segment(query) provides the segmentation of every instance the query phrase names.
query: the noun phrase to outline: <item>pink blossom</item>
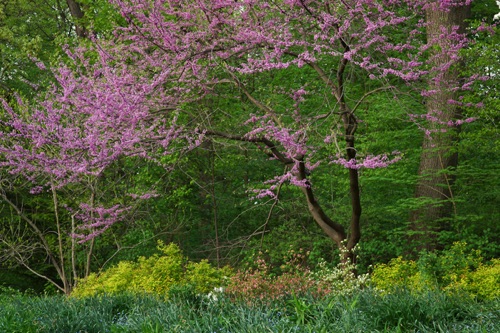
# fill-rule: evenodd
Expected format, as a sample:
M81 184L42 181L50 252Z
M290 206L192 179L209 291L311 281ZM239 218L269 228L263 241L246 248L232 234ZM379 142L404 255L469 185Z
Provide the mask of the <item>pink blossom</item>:
M336 164L337 164L349 169L354 169L358 170L364 168L372 169L379 168L383 168L387 167L392 164L398 162L402 157L399 152L396 151L392 154L396 156L390 160L386 154L378 155L368 155L364 158L360 159L352 159L348 160L342 157L338 157L330 162Z
M58 189L100 175L115 162L125 156L142 157L160 163L162 156L175 153L184 154L199 147L211 136L254 144L273 159L286 165L286 171L267 182L257 193L258 197L272 196L277 187L285 183L304 188L312 186L303 173L317 170L325 143L332 143L334 136L341 138L354 135L341 130L353 127L353 123L343 123L337 128L336 121L358 106L348 93L349 76L339 70L344 66L365 80L379 80L376 85L398 79L406 82L410 88L421 79L431 83L429 89L419 92L422 97L431 98L443 92L459 92L472 89L474 83L485 78L474 76L457 80L448 80L447 71L461 61L461 52L470 42L457 28L441 29L439 37L424 39L425 19L409 27L415 17L423 17L425 10L437 3L429 0L368 0L336 1L331 10L320 0L274 2L255 0L178 0L174 1L110 0L129 24L117 29L112 40L95 39L86 47L64 47L72 63L52 70L56 83L29 108L18 101L16 108L2 101L5 116L1 120L0 143L1 165L11 173L21 175L33 182L33 193L52 185ZM241 127L223 129L228 132L219 135L219 120L233 116L233 110L220 111L219 106L206 106L207 97L216 96L222 83L234 86L234 100L261 100L251 102L251 113ZM278 91L274 98L266 98L277 91L264 91L268 87L249 87L248 81L254 82L253 76L264 72L275 73L297 67L308 67L313 85L295 87L293 92ZM114 206L90 207L83 203L78 208L78 216L86 232L81 239L93 237L125 218L129 208ZM343 145L343 153L331 162L352 169L386 167L402 158L397 154L391 158L384 154L352 158ZM440 110L432 110L426 114L408 115L427 136L473 120L442 120ZM465 0L442 0L435 9L444 11L469 2ZM307 109L308 99L317 100L318 94L324 94L325 106ZM459 98L451 98L446 106L468 106ZM152 194L130 194L133 199L147 200ZM364 124L355 112L351 115L357 125ZM389 35L390 31L401 31L397 39ZM449 60L438 65L435 59L444 57Z

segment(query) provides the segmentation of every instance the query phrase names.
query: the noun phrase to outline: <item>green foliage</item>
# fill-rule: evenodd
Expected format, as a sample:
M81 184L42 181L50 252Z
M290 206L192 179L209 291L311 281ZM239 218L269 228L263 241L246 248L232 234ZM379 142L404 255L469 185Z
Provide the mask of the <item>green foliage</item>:
M460 164L454 174L456 181L453 187L454 200L457 216L453 222L452 229L445 236L452 241L463 241L475 248L480 249L483 256L488 259L500 257L500 224L494 222L500 220L500 177L498 177L498 166L500 162L500 137L498 129L500 118L500 50L498 46L500 42L500 29L496 25L494 35L483 31L474 35L474 43L463 53L467 65L464 70L464 75L481 75L490 78L486 81L477 83L465 97L463 101L474 104L481 103L483 107L464 108L464 117L474 117L475 121L461 128L458 150ZM475 28L483 24L482 18L486 17L489 21L498 11L498 7L493 0L473 1L473 10L476 20L471 22L471 26Z
M419 332L424 333L447 332L500 332L499 299L479 303L471 298L460 298L440 292L433 292L417 295L400 291L386 296L368 289L349 296L334 296L318 299L296 296L292 298L248 306L245 302L235 302L223 297L216 302L200 301L202 306L195 306L190 302L178 302L174 299L166 300L153 296L125 294L83 298L45 297L30 297L21 294L5 296L0 295L0 331L12 333L64 333L71 332L104 333L173 332L179 333L204 332L218 332L222 333L237 332L259 333L266 332L322 332L326 333L389 332Z
M445 288L451 284L467 275L470 271L474 271L482 261L482 258L479 251L468 251L466 243L461 242L457 242L449 249L439 252L423 252L417 262L423 279L427 281L429 285L433 285L441 288Z
M215 287L219 287L224 284L231 274L230 270L227 266L221 270L215 269L207 260L203 260L199 262L191 262L186 265L187 273L186 279L187 283L196 287L196 291L200 293L207 294L212 291Z
M260 257L266 261L270 267L271 273L280 274L281 272L280 268L288 262L295 253L301 255L301 264L311 267L314 267L324 260L330 261L337 259L333 257L337 246L326 237L318 237L318 228L310 218L304 214L302 218L287 216L287 221L275 221L270 227L271 230L264 237L255 237L248 242L247 248L242 253L243 257L240 261L240 265L244 267L257 268L255 258ZM286 202L281 204L282 209L288 209L293 212L299 209L292 204ZM300 223L305 220L308 223Z
M472 18L480 21L482 20L486 20L486 22L493 20L493 16L499 12L498 7L494 0L484 0L480 1L473 1L471 10L472 14Z
M31 291L39 292L43 290L43 283L34 276L29 274L21 268L17 267L9 267L7 268L0 268L0 293L3 293L3 288L24 291L33 290Z
M200 295L198 295L196 289L193 285L189 284L174 284L168 291L169 298L175 301L194 303L198 303L200 299Z
M387 264L376 265L371 276L371 281L376 288L384 292L392 292L399 289L407 289L413 292L424 292L430 290L441 290L451 293L462 293L482 299L493 299L500 296L498 289L500 282L500 260L493 260L489 263L484 263L479 251L468 251L465 243L455 243L451 248L440 253L423 253L417 261L405 260L400 257L392 260Z
M17 93L26 96L32 96L41 90L45 89L45 85L48 81L45 73L38 69L31 58L36 58L48 62L55 52L56 45L54 41L55 37L66 32L69 28L68 22L63 19L64 15L60 5L55 1L51 0L40 2L35 2L24 0L8 0L0 2L0 97L10 99Z
M300 298L293 294L291 299L287 303L292 309L291 314L292 320L294 320L297 325L303 325L313 320L314 318L313 309L313 305L304 298Z
M487 319L483 322L486 315L493 319L497 317L498 299L490 302L479 303L475 300L467 297L461 297L456 294L452 295L439 291L429 291L416 294L406 290L400 290L389 294L382 295L376 292L362 294L358 302L357 310L362 312L368 318L372 318L375 327L384 332L493 332L497 330L496 325ZM472 319L479 311L485 311L481 316Z
M121 294L125 293L161 295L167 297L174 286L176 291L183 286L192 286L197 293L206 293L224 284L224 280L232 273L228 266L221 269L214 268L206 260L198 263L191 262L184 257L178 246L173 243L166 245L159 241L157 246L160 253L147 258L142 256L135 262L123 261L99 274L94 273L79 282L71 295L75 297L87 297L102 294Z
M126 22L114 5L107 1L97 0L80 0L78 3L83 7L84 13L83 23L86 26L91 27L93 34L106 35L113 31L119 25L123 26Z
M452 292L453 290L464 291L471 295L474 295L481 299L489 299L500 298L500 259L492 259L490 263L480 263L478 268L474 271L468 272L464 275L459 277L453 276L453 282L446 288Z

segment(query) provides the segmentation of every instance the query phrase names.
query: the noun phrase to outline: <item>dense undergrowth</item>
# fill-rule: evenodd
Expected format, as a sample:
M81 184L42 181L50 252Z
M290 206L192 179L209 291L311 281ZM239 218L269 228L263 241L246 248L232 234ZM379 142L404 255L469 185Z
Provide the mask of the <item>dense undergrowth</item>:
M192 332L339 332L500 332L500 305L498 299L482 302L440 292L428 292L416 295L404 290L384 295L369 289L346 296L331 296L315 299L306 295L299 297L292 296L268 302L256 302L250 305L242 301L233 301L226 297L221 296L216 299L196 295L180 294L167 300L154 296L126 294L80 298L69 298L58 296L31 297L20 294L0 296L0 332L22 333L119 332Z
M0 290L0 332L65 332L222 332L456 332L500 332L500 300L498 288L500 284L500 261L484 262L479 251L467 251L464 243L456 243L452 248L438 253L424 253L415 261L398 258L389 263L375 266L370 274L354 274L357 265L347 262L332 266L324 262L313 268L307 266L307 254L291 252L284 265L272 268L263 257L256 258L255 264L235 272L227 268L217 269L205 261L196 263L187 259L176 246L159 244L159 254L133 262L123 262L99 274L92 275L86 280L81 281L71 296L36 296L7 289Z
M207 294L216 288L224 287L227 295L231 298L251 303L255 300L272 300L285 298L294 294L309 294L315 297L322 297L330 295L349 295L370 286L381 293L389 293L402 287L414 293L430 291L439 291L447 293L459 293L465 297L484 299L500 298L500 260L483 261L480 251L467 250L466 244L458 242L448 249L440 252L422 253L417 261L400 258L396 258L386 264L376 265L369 274L353 274L359 269L354 263L340 261L336 266L322 261L314 267L309 266L307 253L291 251L280 267L274 267L268 263L262 253L256 256L253 264L235 272L228 267L216 268L206 261L193 262L184 256L178 246L174 244L165 245L160 242L158 246L159 253L148 258L142 257L136 262L124 261L98 274L91 274L87 279L79 281L71 295L75 297L85 297L105 294L144 293L168 298L171 293L180 290L190 290L197 294Z

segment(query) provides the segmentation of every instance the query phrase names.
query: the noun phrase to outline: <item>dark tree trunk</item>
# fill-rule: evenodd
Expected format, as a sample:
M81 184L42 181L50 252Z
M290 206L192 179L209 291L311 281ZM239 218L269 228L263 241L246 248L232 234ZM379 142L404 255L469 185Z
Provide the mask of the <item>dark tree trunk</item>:
M439 78L429 80L429 91L437 91L427 98L426 104L428 115L434 116L436 120L430 122L429 129L432 133L424 137L418 174L420 178L416 188L415 198L428 198L433 201L413 211L410 218L413 242L417 251L424 249L433 250L440 247L437 237L437 233L448 228L450 219L453 215L453 194L452 189L453 177L448 171L457 167L458 157L454 148L458 138L456 129L451 129L444 124L460 118L460 109L448 102L458 97L445 84L459 81L459 72L456 65L445 72L439 74ZM459 27L459 32L463 32L465 28L465 21L469 16L470 6L457 6L445 11L439 9L439 2L435 2L426 12L428 42L437 46L433 55L433 66L438 67L453 61L445 51L450 41L441 37L444 29L449 32L454 27Z
M84 38L88 37L88 33L85 27L82 23L81 21L84 17L84 13L81 8L80 4L74 0L67 0L67 3L72 17L74 18L75 22L75 31L78 37L83 38Z

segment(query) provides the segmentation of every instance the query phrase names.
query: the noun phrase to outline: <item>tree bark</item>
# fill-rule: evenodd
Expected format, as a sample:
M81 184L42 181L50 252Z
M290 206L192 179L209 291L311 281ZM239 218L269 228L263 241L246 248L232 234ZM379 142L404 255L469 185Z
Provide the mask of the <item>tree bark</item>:
M448 171L458 166L458 156L454 148L458 139L457 129L452 129L446 125L451 121L459 119L461 115L460 109L448 101L456 99L456 94L446 85L452 82L459 82L459 72L456 65L438 74L438 78L430 79L428 83L428 91L436 91L426 99L427 114L435 118L430 122L428 130L432 133L424 136L420 163L418 172L419 178L415 194L416 199L428 198L432 200L411 213L410 220L411 237L417 251L424 249L433 250L441 247L437 238L437 233L449 227L449 220L453 215L453 194L452 189L453 177ZM444 31L449 32L455 27L459 27L459 33L463 33L466 27L465 20L470 16L470 6L455 6L446 10L439 9L439 2L434 2L426 12L428 42L435 45L432 64L436 69L453 61L448 52L450 40L442 37Z
M84 13L81 8L80 4L74 0L66 0L71 14L75 21L75 31L77 36L81 38L85 38L88 37L88 33L85 27L82 23L81 21L84 17Z
M312 189L310 184L306 187L302 187L302 190L306 198L307 204L312 217L320 227L326 234L326 235L334 241L340 249L343 246L343 242L347 239L347 234L344 227L340 224L335 222L328 217L322 208L317 201L315 197ZM306 171L304 163L301 161L299 166L299 170L297 176L299 180L306 180Z

